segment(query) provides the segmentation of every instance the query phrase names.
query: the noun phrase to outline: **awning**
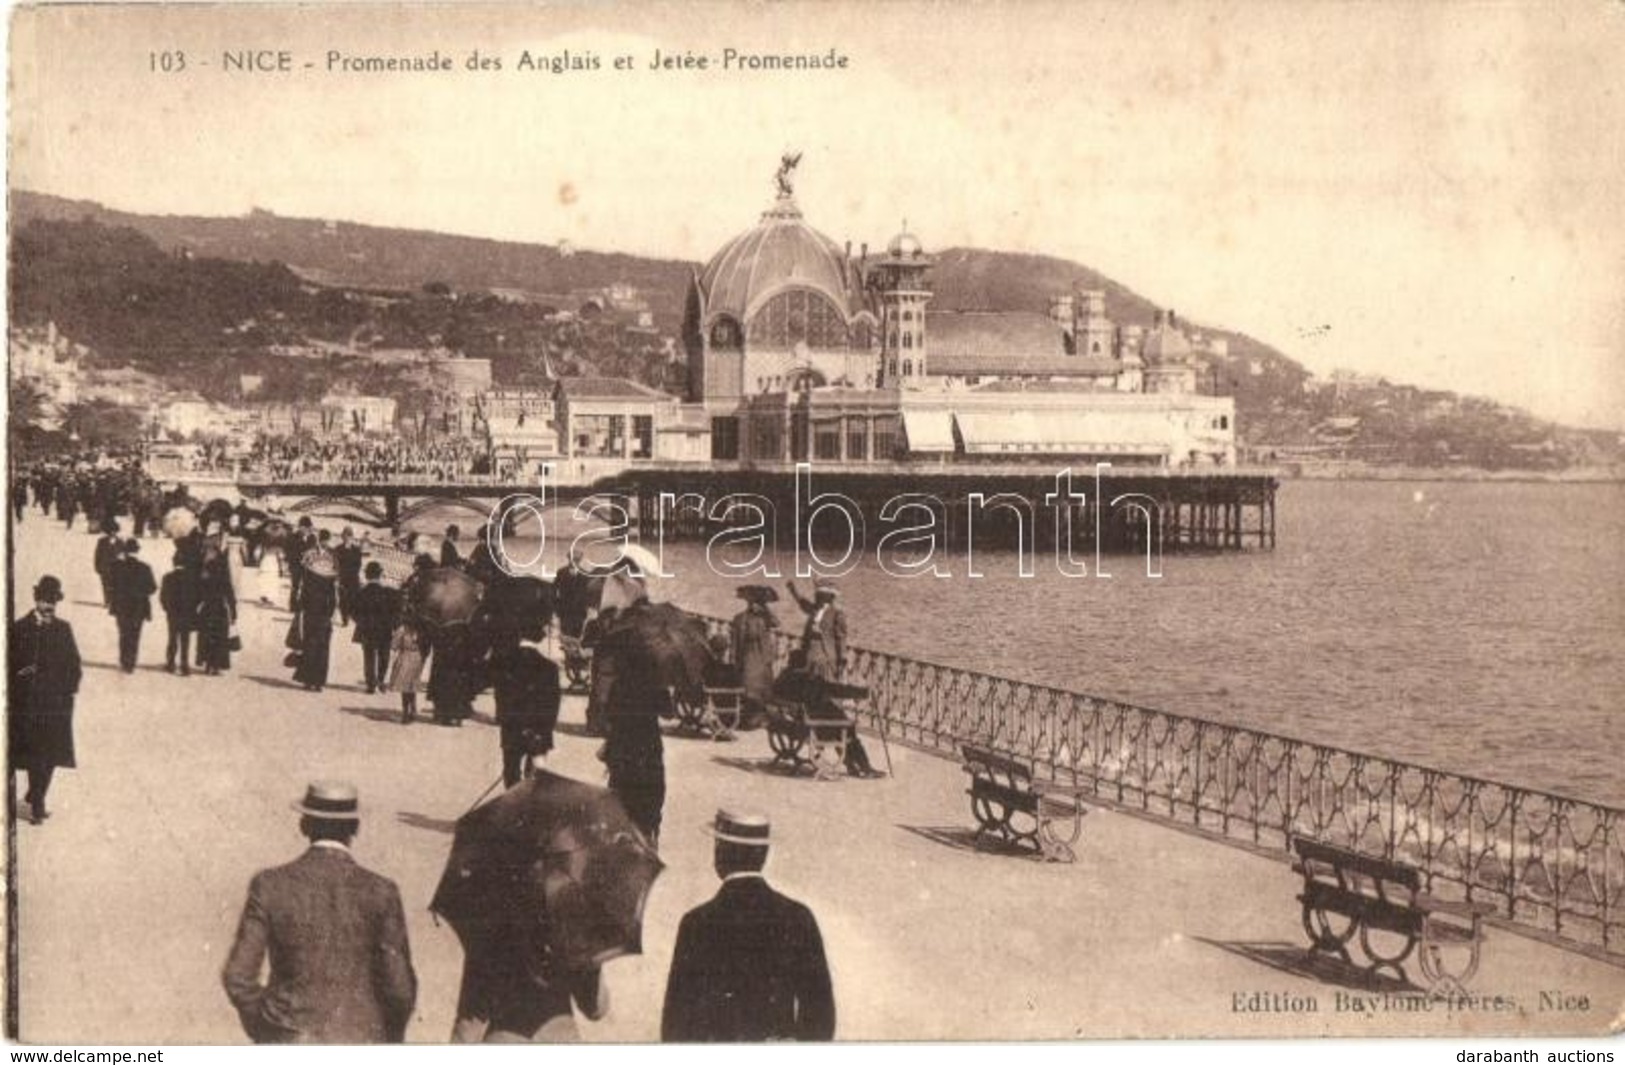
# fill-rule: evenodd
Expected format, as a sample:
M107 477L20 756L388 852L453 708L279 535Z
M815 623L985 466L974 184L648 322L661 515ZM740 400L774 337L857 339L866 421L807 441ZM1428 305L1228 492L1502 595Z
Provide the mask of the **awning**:
M902 416L908 452L954 452L955 444L951 413L947 411L929 410L902 410Z
M1141 413L1132 417L1114 416L1092 411L1024 411L1020 412L961 412L955 416L967 453L1028 452L1070 454L1109 454L1164 455L1170 450L1168 429Z

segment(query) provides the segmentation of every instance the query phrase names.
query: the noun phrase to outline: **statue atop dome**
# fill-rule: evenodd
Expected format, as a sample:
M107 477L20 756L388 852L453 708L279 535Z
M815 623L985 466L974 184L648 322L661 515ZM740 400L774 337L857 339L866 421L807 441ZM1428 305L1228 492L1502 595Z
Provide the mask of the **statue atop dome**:
M785 152L781 158L781 164L775 177L778 197L782 199L790 199L793 195L793 182L794 170L801 160L802 152Z

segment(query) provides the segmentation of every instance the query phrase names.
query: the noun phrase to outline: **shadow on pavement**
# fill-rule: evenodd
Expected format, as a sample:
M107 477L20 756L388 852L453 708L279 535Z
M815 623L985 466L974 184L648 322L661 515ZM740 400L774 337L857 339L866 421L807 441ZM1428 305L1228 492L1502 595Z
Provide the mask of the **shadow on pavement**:
M560 721L554 726L557 734L590 739L604 739L603 735L589 730L586 726L578 723Z
M1372 976L1364 970L1325 953L1311 951L1305 946L1278 941L1224 941L1195 936L1196 940L1225 952L1292 975L1326 984L1360 990L1399 993L1414 992L1420 989L1407 981L1383 974Z
M355 716L361 716L371 721L400 725L401 719L401 712L398 707L392 708L381 706L342 706L338 709L343 713Z
M302 686L289 679L277 677L268 677L243 674L243 679L256 683L269 688L303 691Z
M902 829L935 843L963 852L987 854L1004 857L1034 858L1034 850L1001 840L979 837L977 829L961 826L933 826L899 825Z
M429 817L425 815L412 812L398 812L397 821L407 826L445 834L452 834L455 829L455 821Z
M747 758L718 756L711 759L713 763L733 769L751 773L790 779L804 774L784 768L780 762L770 758Z

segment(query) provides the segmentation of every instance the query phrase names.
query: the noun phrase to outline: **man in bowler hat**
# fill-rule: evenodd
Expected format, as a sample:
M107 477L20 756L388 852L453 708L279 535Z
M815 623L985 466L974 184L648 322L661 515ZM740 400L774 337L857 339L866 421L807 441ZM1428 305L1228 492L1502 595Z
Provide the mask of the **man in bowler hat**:
M255 1043L401 1043L415 1003L416 984L399 890L393 881L362 868L349 853L360 819L357 790L347 782L313 782L293 809L301 814L300 830L312 843L300 859L255 875L221 979L246 1032ZM261 967L269 954L269 983L261 983Z
M133 673L137 664L141 632L146 622L152 618L151 598L157 587L151 568L138 558L140 543L133 537L122 541L120 555L110 571L110 611L117 621L120 668L124 673Z
M60 579L46 574L34 588L35 610L11 623L9 634L8 734L11 770L27 772L28 790L24 798L30 822L37 825L47 818L46 796L56 768L76 766L72 718L76 693L82 677L81 661L71 625L56 616L56 605L64 598Z
M806 906L773 890L761 875L770 844L770 821L763 815L721 809L709 829L715 838L714 868L724 883L715 898L684 915L679 929L665 995L661 1034L665 1042L745 1042L775 1040L832 1040L836 1016L828 965L817 920Z
M401 603L401 591L382 584L383 567L378 561L368 561L365 567L366 583L354 593L350 610L356 624L352 640L362 647L364 681L368 695L374 693L387 681L391 642Z

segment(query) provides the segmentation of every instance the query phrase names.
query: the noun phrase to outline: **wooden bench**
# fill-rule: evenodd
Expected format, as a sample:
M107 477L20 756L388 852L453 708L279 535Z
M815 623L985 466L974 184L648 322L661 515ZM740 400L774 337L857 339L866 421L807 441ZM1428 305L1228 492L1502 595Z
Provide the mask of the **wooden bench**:
M969 791L973 816L978 821L977 840L990 835L1005 843L1018 846L1030 846L1037 856L1050 861L1073 862L1076 857L1072 847L1081 833L1082 817L1089 811L1082 800L1089 790L1087 786L1069 786L1034 780L1030 767L1014 759L977 745L961 745L962 767L971 777ZM1070 821L1070 831L1063 839L1058 828Z
M1434 997L1465 995L1465 986L1477 970L1483 933L1482 918L1495 912L1493 904L1442 900L1423 891L1421 871L1404 863L1382 859L1296 836L1291 843L1297 859L1293 869L1303 876L1301 919L1313 951L1335 955L1351 966L1362 967L1371 979L1387 969L1409 984L1403 964L1420 945L1419 964ZM1357 966L1347 947L1357 937L1367 963ZM1402 940L1384 952L1376 935ZM1446 949L1463 951L1461 961L1452 963L1445 959Z
M736 738L734 730L738 727L743 707L744 689L736 687L704 687L701 701L678 700L677 706L680 726L696 734L707 736L716 741L730 741Z
M773 698L767 702L767 731L775 765L783 763L795 773L810 767L817 779L827 781L844 774L847 747L855 734L857 721L843 712L838 718L827 712L811 716L803 702Z

